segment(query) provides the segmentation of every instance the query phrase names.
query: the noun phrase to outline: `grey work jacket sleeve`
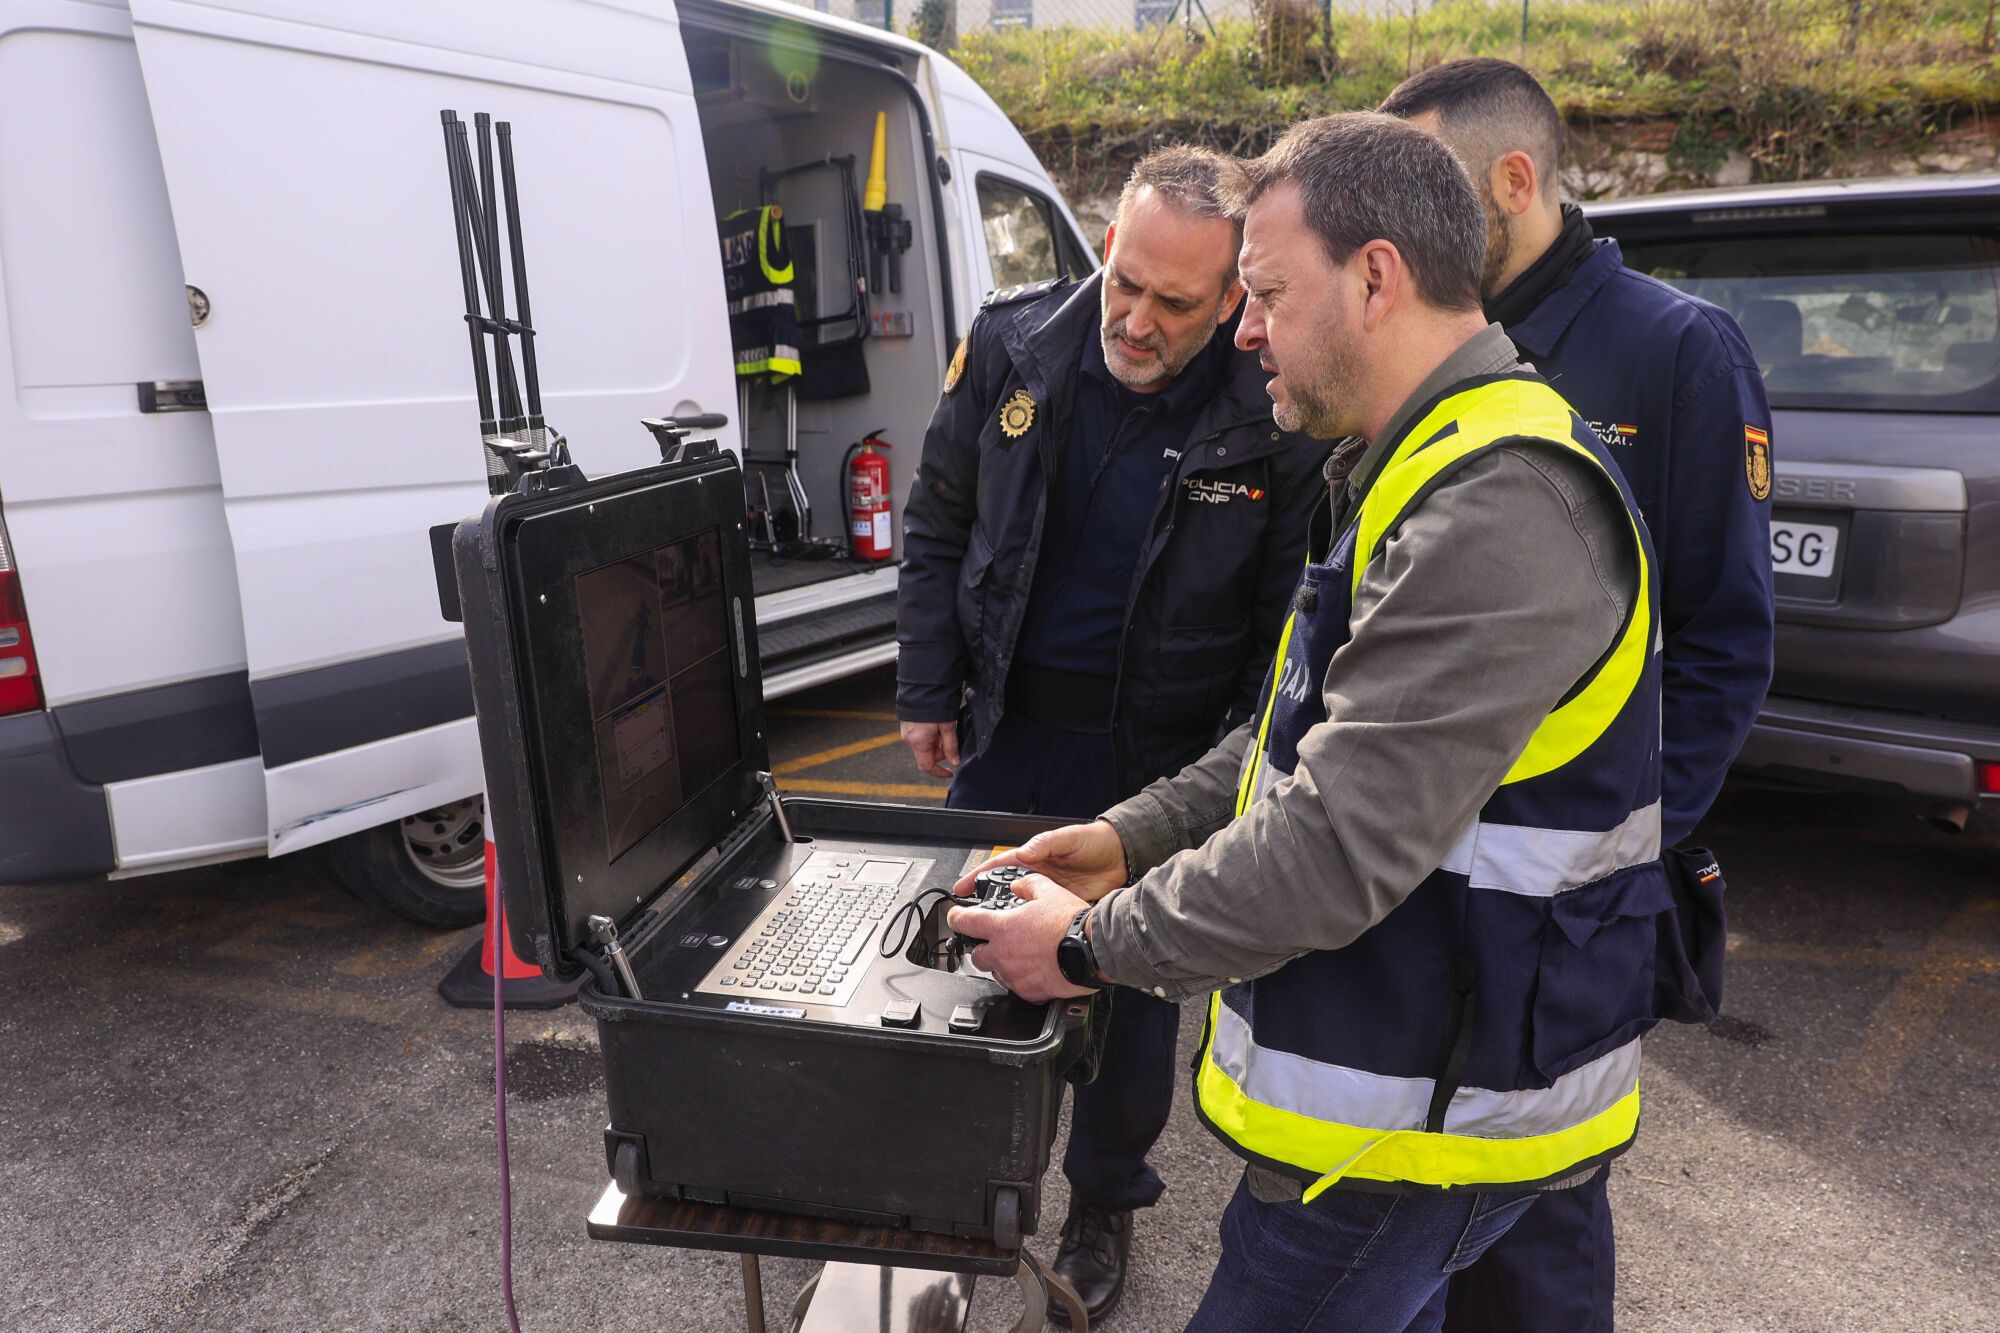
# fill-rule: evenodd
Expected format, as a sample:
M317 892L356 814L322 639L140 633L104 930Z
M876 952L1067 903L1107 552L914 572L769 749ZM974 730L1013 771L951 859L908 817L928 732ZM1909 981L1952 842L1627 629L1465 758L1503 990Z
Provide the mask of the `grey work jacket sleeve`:
M1254 718L1233 730L1209 753L1174 777L1161 779L1102 814L1121 837L1129 873L1136 878L1180 852L1198 847L1233 818L1239 777L1244 756L1255 736L1256 722Z
M1100 970L1122 984L1181 999L1267 973L1305 952L1341 948L1379 921L1434 870L1490 797L1541 721L1614 640L1638 586L1623 507L1590 465L1543 450L1507 447L1463 465L1403 523L1361 579L1347 643L1333 658L1322 688L1329 718L1301 738L1297 770L1231 824L1104 899L1091 924ZM1127 847L1141 857L1200 830L1221 795L1249 737L1240 731L1202 762L1109 812Z

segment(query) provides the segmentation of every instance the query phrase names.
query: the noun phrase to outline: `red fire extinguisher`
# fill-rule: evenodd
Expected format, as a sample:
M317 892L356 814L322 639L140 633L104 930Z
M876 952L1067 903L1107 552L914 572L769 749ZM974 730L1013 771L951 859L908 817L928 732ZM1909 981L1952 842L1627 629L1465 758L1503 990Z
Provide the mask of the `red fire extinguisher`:
M853 560L872 563L887 561L892 557L893 543L890 493L890 470L888 460L876 450L888 450L891 444L879 438L879 432L871 432L849 450L846 465L848 512Z

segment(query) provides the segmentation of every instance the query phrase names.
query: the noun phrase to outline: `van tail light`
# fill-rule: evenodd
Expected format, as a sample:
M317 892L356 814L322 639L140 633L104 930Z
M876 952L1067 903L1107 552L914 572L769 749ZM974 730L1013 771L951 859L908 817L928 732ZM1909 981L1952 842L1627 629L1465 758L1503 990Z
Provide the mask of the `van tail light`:
M0 524L0 716L41 709L43 700L18 572L14 567L4 524Z
M1977 765L1979 790L1983 796L2000 796L2000 762L1982 762Z

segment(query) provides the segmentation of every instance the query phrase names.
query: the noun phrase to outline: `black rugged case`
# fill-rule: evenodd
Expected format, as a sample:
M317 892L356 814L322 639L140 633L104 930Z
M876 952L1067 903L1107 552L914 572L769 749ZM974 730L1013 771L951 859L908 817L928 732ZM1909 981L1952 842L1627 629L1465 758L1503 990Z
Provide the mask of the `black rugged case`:
M612 917L647 999L609 992L595 968L579 1003L598 1021L610 1122L605 1131L607 1165L625 1191L914 1228L1012 1244L1035 1230L1065 1072L1082 1047L1090 1006L1074 1001L1032 1007L1014 998L1005 1036L909 1031L728 1011L690 988L680 946L769 900L745 889L789 854L757 775L768 766L740 472L731 455L715 454L557 489L498 497L451 536L504 903L514 947L554 980L578 977L587 916ZM583 829L597 777L566 718L546 715L562 692L545 677L582 658L561 617L537 618L555 581L711 523L720 531L740 756L661 828L612 861L595 824ZM971 850L1024 840L1053 822L998 814L825 800L785 800L795 835L824 842ZM948 1008L955 978L893 960L897 980ZM929 882L948 882L960 866L940 866Z

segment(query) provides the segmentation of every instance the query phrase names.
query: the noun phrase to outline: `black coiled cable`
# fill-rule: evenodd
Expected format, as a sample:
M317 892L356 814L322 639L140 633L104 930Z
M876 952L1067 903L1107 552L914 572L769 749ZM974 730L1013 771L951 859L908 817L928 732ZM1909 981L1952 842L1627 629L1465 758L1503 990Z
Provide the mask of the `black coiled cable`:
M883 925L880 954L887 959L901 954L910 943L912 935L919 930L926 915L940 900L952 901L957 898L950 889L930 888L921 891L897 909ZM939 941L929 957L933 965L961 957L965 951L963 940L954 933ZM965 905L972 905L972 900L966 899ZM889 941L893 930L894 942Z

